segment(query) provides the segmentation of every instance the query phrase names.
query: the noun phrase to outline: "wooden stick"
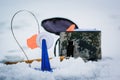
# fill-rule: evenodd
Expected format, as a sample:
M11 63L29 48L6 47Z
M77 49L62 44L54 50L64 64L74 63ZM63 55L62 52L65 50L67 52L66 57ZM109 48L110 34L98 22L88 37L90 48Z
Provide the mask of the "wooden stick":
M36 59L26 60L13 62L8 61L3 64L10 65L19 63L24 62L28 64L34 62L35 61L40 62L42 60L40 58ZM60 56L60 61L63 61L65 58L65 56ZM49 60L53 59L51 58L53 57L49 58Z
M29 63L31 63L35 61L40 62L42 60L40 58L36 59L26 60L13 62L8 61L3 64L7 64L8 65L15 64L19 63L24 62L28 64ZM48 58L51 60L53 58Z

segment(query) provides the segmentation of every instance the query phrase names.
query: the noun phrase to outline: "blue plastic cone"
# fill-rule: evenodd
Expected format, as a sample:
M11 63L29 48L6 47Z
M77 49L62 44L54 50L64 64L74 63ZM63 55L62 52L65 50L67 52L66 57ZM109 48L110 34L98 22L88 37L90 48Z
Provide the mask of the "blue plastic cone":
M47 48L46 41L44 38L42 41L42 56L41 69L43 71L52 71L49 60Z

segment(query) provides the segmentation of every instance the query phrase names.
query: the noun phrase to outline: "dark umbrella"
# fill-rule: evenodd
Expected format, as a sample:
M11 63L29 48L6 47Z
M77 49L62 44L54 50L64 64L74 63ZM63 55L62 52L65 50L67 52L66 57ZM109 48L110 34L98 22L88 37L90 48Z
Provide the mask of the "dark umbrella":
M75 25L75 29L78 29L78 26L73 22L72 21L65 18L55 17L56 18L51 18L43 20L41 24L43 28L47 31L51 33L53 33L57 35L61 34L59 33L62 32L66 31L69 27L70 26L73 24Z

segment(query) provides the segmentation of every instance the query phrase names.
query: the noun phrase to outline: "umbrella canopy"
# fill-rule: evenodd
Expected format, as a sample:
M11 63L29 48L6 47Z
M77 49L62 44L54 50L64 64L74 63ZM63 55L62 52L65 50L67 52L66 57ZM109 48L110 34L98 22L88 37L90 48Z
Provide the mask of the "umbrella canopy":
M75 29L78 29L78 26L73 22L72 21L65 18L55 17L56 18L51 18L43 20L41 24L43 28L47 31L51 33L53 33L57 35L61 34L60 33L60 32L64 32L65 31L73 24L75 25Z

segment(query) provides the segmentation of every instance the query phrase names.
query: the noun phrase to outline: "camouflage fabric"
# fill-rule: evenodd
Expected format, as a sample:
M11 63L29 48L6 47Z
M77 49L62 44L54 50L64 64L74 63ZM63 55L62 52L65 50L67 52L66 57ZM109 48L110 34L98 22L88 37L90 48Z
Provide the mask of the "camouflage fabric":
M65 56L70 57L70 53L72 58L72 56L76 58L78 57L81 57L83 60L88 61L88 60L97 61L99 59L101 59L101 31L74 31L72 32L61 32L60 35L60 51L59 55L61 56ZM73 50L70 51L68 48L70 40L71 42L72 43L73 41L73 44L70 45L73 47ZM71 52L72 51L74 52Z

